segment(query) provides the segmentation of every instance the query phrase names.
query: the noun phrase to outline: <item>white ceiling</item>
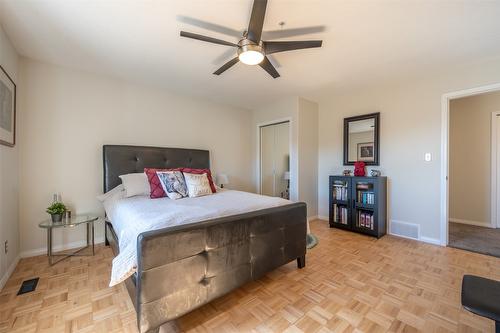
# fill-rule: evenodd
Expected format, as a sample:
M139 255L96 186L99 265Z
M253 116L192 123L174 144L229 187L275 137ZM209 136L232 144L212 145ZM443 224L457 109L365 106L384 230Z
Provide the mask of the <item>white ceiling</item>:
M406 77L488 58L500 56L500 1L481 1L407 0L395 1L269 0L264 26L265 30L279 29L278 22L285 21L287 29L315 25L326 25L327 31L313 35L303 36L302 39L324 39L322 49L299 50L275 55L281 77L274 80L259 67L238 64L219 77L210 74L231 57L220 59L227 47L178 37L179 31L184 30L237 42L237 39L180 22L176 17L183 15L242 30L248 25L252 0L0 0L0 20L5 31L20 54L27 57L60 65L114 76L143 83L154 84L179 93L210 98L221 102L250 108L287 95L306 94L321 88L375 83L400 77Z

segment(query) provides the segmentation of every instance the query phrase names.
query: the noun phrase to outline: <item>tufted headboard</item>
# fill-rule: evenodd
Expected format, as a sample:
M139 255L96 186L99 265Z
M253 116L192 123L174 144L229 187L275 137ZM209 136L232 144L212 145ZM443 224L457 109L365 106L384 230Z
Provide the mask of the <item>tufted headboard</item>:
M210 159L208 150L173 148L150 147L138 146L116 145L103 145L103 189L105 193L122 183L119 176L124 174L142 172L145 167L154 168L175 168L179 167L200 168L210 168Z

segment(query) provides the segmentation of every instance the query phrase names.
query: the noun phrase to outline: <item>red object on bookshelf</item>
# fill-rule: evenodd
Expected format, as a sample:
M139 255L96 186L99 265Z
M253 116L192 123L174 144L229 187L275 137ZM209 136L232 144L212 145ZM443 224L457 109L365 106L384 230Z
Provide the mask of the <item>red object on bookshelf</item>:
M354 175L357 176L365 176L366 173L365 168L365 162L361 161L356 161L354 165L355 169L354 170Z

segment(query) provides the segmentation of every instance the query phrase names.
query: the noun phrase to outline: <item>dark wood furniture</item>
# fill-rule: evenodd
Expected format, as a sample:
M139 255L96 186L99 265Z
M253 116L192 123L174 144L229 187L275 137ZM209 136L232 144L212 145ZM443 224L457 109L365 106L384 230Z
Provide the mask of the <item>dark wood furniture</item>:
M379 238L386 234L387 204L386 200L387 192L387 177L363 177L341 176L329 176L329 221L330 227L333 227L369 235Z
M495 332L500 333L500 281L491 280L477 276L469 275L464 275L462 283L462 287L461 302L463 307L467 310L475 314L491 319L495 321Z
M139 332L158 332L161 325L177 318L251 281L258 279L267 273L296 259L298 268L305 267L307 217L305 203L293 203L287 205L193 223L162 228L141 233L137 240L137 272L124 281L137 313L137 321ZM170 148L105 145L103 149L104 193L120 184L119 175L143 171L144 167L161 168L189 167L194 168L209 168L209 152L205 150ZM111 221L106 221L105 228L106 244L112 247L115 254L119 253L119 240Z

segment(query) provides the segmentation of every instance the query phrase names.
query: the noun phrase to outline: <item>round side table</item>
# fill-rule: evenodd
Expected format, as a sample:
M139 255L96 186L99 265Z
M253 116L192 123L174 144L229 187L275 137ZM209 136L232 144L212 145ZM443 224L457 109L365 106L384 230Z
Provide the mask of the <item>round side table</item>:
M93 256L95 253L94 228L94 222L100 218L92 215L76 215L68 219L64 218L61 222L52 222L52 220L46 220L40 223L39 222L39 227L47 230L47 254L49 262L49 265L53 265L60 261L72 256ZM87 245L71 253L53 253L52 250L53 245L52 230L56 228L72 228L71 227L86 224L86 235ZM88 248L92 249L90 254L80 254L80 252ZM63 257L54 262L53 256Z

